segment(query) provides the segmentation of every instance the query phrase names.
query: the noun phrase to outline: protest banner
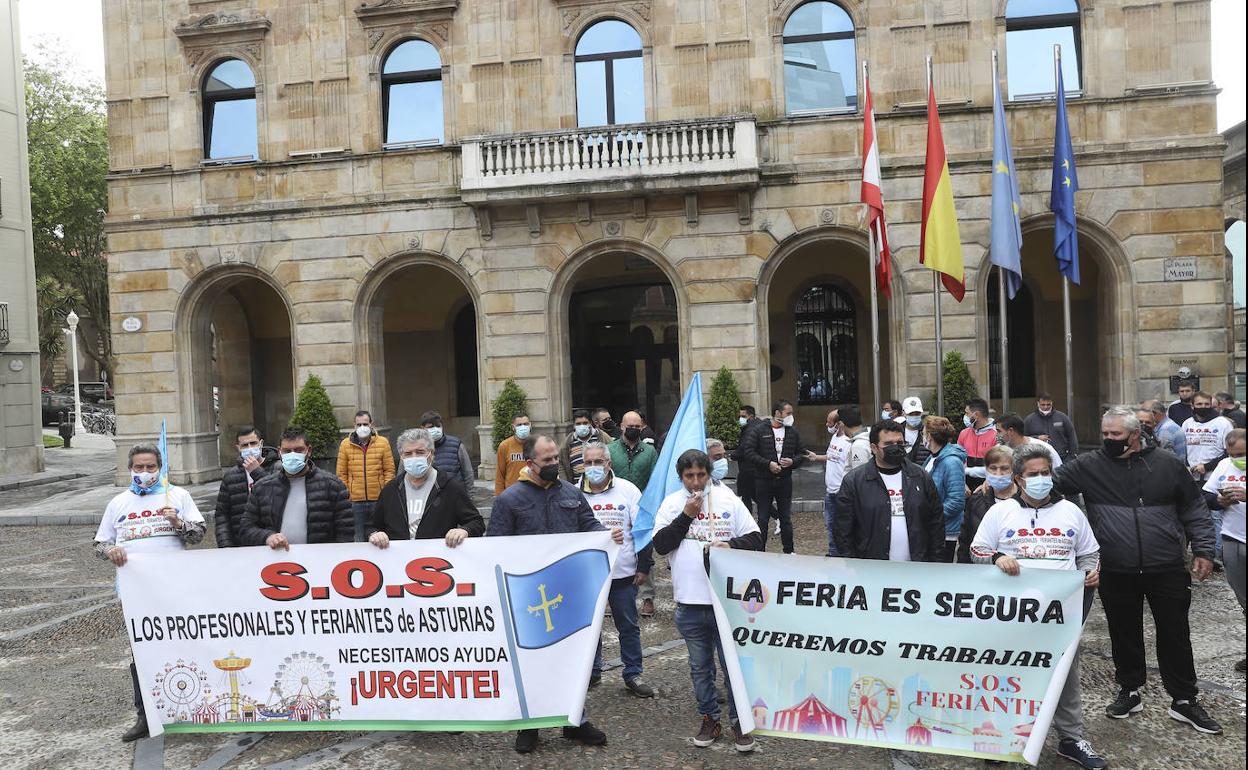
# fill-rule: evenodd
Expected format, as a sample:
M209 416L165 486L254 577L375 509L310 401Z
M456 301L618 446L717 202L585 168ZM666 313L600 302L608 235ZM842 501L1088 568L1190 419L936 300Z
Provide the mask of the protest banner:
M474 538L451 550L440 540L394 541L384 551L367 544L295 545L288 551L252 548L133 554L118 572L120 596L151 733L304 730L508 730L579 724L607 597L610 571L619 549L607 532L501 538Z
M1029 569L1013 578L992 567L786 556L712 547L709 573L718 625L743 730L765 735L1036 763L1082 628L1083 572Z

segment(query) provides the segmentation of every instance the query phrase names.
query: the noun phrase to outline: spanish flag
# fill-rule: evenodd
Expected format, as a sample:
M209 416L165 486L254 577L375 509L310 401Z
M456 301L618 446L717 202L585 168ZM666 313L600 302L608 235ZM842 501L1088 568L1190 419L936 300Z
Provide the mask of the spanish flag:
M959 232L950 178L933 86L929 84L927 143L923 198L920 262L927 267L940 273L943 286L960 303L965 295L964 271Z

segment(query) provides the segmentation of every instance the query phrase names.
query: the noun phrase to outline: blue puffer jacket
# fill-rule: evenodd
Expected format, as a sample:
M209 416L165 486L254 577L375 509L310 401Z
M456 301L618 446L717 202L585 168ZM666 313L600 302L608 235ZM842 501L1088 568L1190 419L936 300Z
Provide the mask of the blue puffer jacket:
M561 479L547 489L529 480L527 468L522 470L520 480L509 487L494 500L488 524L487 536L526 535L600 531L605 529L598 521L585 498L577 487Z
M945 445L935 457L931 473L932 478L942 502L946 537L957 537L960 533L965 504L965 475L967 454L964 448L953 442Z

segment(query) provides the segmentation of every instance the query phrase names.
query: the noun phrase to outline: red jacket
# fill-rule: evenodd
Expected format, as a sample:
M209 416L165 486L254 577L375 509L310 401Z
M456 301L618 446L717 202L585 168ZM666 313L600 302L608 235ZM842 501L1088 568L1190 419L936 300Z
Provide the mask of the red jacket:
M997 432L993 423L989 423L981 432L977 433L976 429L972 427L966 428L960 433L957 444L967 451L968 458L982 459L988 450L997 445Z

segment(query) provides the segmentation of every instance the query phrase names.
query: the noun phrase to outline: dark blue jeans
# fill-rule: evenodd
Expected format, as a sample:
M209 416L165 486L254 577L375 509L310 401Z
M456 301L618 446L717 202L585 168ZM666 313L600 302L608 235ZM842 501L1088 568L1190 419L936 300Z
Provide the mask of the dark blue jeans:
M355 542L362 542L367 541L366 532L374 510L375 502L352 502L352 508L355 529L354 536Z
M640 676L643 670L643 661L636 603L636 589L631 576L613 580L608 596L608 603L619 638L621 660L623 664L623 678L627 681ZM602 646L600 637L592 671L595 676L600 675L603 667Z
M718 652L720 666L723 670L727 692L728 713L731 721L736 722L737 712L713 609L710 605L682 604L678 602L675 617L676 627L686 642L691 676L700 714L719 721L720 713L715 684L716 678L715 656Z
M836 495L833 493L825 493L824 504L824 517L828 546L826 556L834 557L839 555L834 540L836 505Z

